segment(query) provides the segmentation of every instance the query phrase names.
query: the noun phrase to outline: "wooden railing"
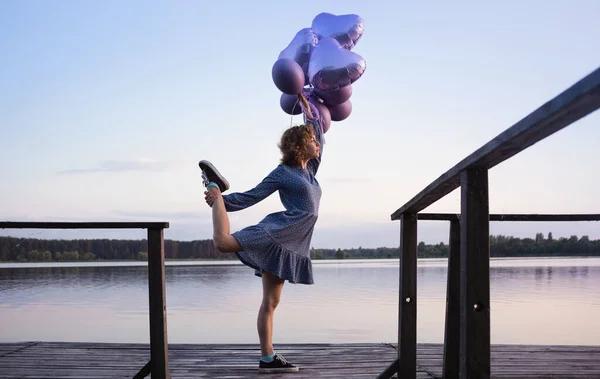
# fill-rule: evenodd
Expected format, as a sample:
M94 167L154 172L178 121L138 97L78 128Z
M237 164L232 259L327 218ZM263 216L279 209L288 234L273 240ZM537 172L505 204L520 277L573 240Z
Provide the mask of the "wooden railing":
M169 223L165 222L0 222L0 229L148 229L148 270L149 304L150 348L150 360L133 378L140 379L150 375L154 379L170 379L168 364L168 350L165 282L164 253L164 229L169 228Z
M444 369L446 378L470 378L484 379L490 377L490 329L489 228L490 217L489 210L488 170L565 127L597 110L600 106L600 67L477 150L442 175L391 215L392 220L400 220L399 324L398 329L398 359L380 375L379 379L387 379L397 372L399 378L416 378L417 284L417 219L424 219L418 213L461 186L461 201L460 224L454 215L446 215L450 221L450 240L449 279L453 279L448 290L448 314L455 315L446 320L446 330L451 333L453 326L456 334L446 335L445 350L456 349L459 358L445 356ZM495 215L499 218L530 221L562 217L585 218L585 215Z

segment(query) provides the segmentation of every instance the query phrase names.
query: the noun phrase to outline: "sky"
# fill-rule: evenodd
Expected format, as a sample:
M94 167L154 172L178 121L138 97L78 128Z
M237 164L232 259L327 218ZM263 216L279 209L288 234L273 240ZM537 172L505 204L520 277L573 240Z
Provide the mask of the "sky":
M346 120L333 123L327 134L318 178L324 192L312 245L316 248L398 247L400 223L389 216L452 166L600 66L600 2L595 0L561 1L506 1L486 4L476 1L305 1L301 3L268 1L238 2L178 1L0 1L0 221L165 221L171 224L164 234L166 239L192 240L213 238L210 209L205 202L197 161L208 158L230 181L232 193L253 189L279 162L278 139L286 128L303 120L283 113L279 105L280 92L270 78L273 63L299 30L309 26L318 13L357 14L365 20L365 33L352 51L366 59L367 70L353 86L353 112ZM600 213L598 152L600 112L593 113L489 171L490 213ZM490 233L527 237L550 232L556 237L587 234L591 239L600 239L599 222L549 223L491 223ZM0 230L0 234L36 238L145 238L144 230L106 231ZM255 206L230 215L232 232L260 221L266 214L283 209L276 193ZM428 243L448 242L448 222L419 222L419 240ZM459 189L423 211L460 213Z

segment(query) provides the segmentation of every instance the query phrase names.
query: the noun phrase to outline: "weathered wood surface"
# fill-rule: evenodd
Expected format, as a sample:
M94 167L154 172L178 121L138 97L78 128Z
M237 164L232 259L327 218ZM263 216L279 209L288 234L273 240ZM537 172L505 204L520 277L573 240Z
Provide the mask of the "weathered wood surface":
M470 168L489 169L506 160L547 137L600 108L600 67L551 100L546 103L477 150L443 174L390 216L392 220L398 220L402 213L417 213L424 209L453 191L460 185L460 172Z
M458 377L460 366L460 319L461 315L460 302L461 270L461 225L457 219L450 221L449 245L446 302L444 341L444 350L443 371L446 378L453 378Z
M533 222L566 221L600 221L600 214L489 214L489 221ZM451 221L460 219L460 213L455 214L449 213L417 213L418 220L431 221Z
M398 340L400 344L398 351L398 357L399 362L398 371L400 377L408 379L412 379L416 370L417 322L417 236L417 219L415 214L403 214L401 218L400 258L399 285L399 315Z
M301 367L300 373L280 375L258 375L257 370L259 351L256 345L223 345L169 344L169 366L172 379L211 378L220 379L293 378L297 379L318 378L374 378L398 357L395 346L387 344L296 344L276 345L276 350ZM42 342L0 343L0 379L43 379L50 378L87 379L132 378L147 362L150 356L149 344L121 344ZM548 346L492 345L492 378L600 378L600 346ZM443 345L439 344L419 344L417 355L417 378L442 378Z
M488 379L491 373L490 338L490 262L488 173L487 169L469 169L461 172L461 212L462 218L460 224L460 312L460 350L459 355L461 379Z
M164 255L164 234L163 229L148 229L148 271L149 305L150 338L151 354L151 363L150 367L153 379L169 379L167 317L166 306L166 289Z
M162 229L169 228L169 222L0 222L0 229Z

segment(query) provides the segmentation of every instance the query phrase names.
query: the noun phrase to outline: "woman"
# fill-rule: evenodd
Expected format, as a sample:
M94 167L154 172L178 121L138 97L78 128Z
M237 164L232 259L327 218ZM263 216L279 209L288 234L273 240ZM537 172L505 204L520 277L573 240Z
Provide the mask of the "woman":
M199 163L206 187L205 200L212 207L213 229L213 241L218 251L225 253L235 253L242 263L254 268L257 276L262 277L263 297L257 320L257 324L262 356L259 362L259 372L268 373L295 372L299 369L274 352L272 341L274 312L279 302L285 279L291 283L313 284L312 267L310 256L310 244L314 226L317 220L321 191L320 185L315 177L321 161L322 152L323 132L318 112L303 96L299 95L305 117L305 124L289 128L283 133L279 146L282 154L281 163L256 187L246 192L222 195L229 187L229 183L210 162L204 160ZM259 223L231 234L227 213L244 209L264 199L275 191L279 191L280 198L286 210L268 215Z

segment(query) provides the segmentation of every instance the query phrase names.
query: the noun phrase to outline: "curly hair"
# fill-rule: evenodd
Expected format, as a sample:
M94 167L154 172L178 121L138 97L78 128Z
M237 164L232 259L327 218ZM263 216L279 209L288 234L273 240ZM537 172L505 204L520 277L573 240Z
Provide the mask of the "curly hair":
M308 141L315 136L314 131L311 124L301 124L303 125L294 126L289 128L284 132L278 145L282 154L281 163L290 166L299 166L303 158L307 152Z

